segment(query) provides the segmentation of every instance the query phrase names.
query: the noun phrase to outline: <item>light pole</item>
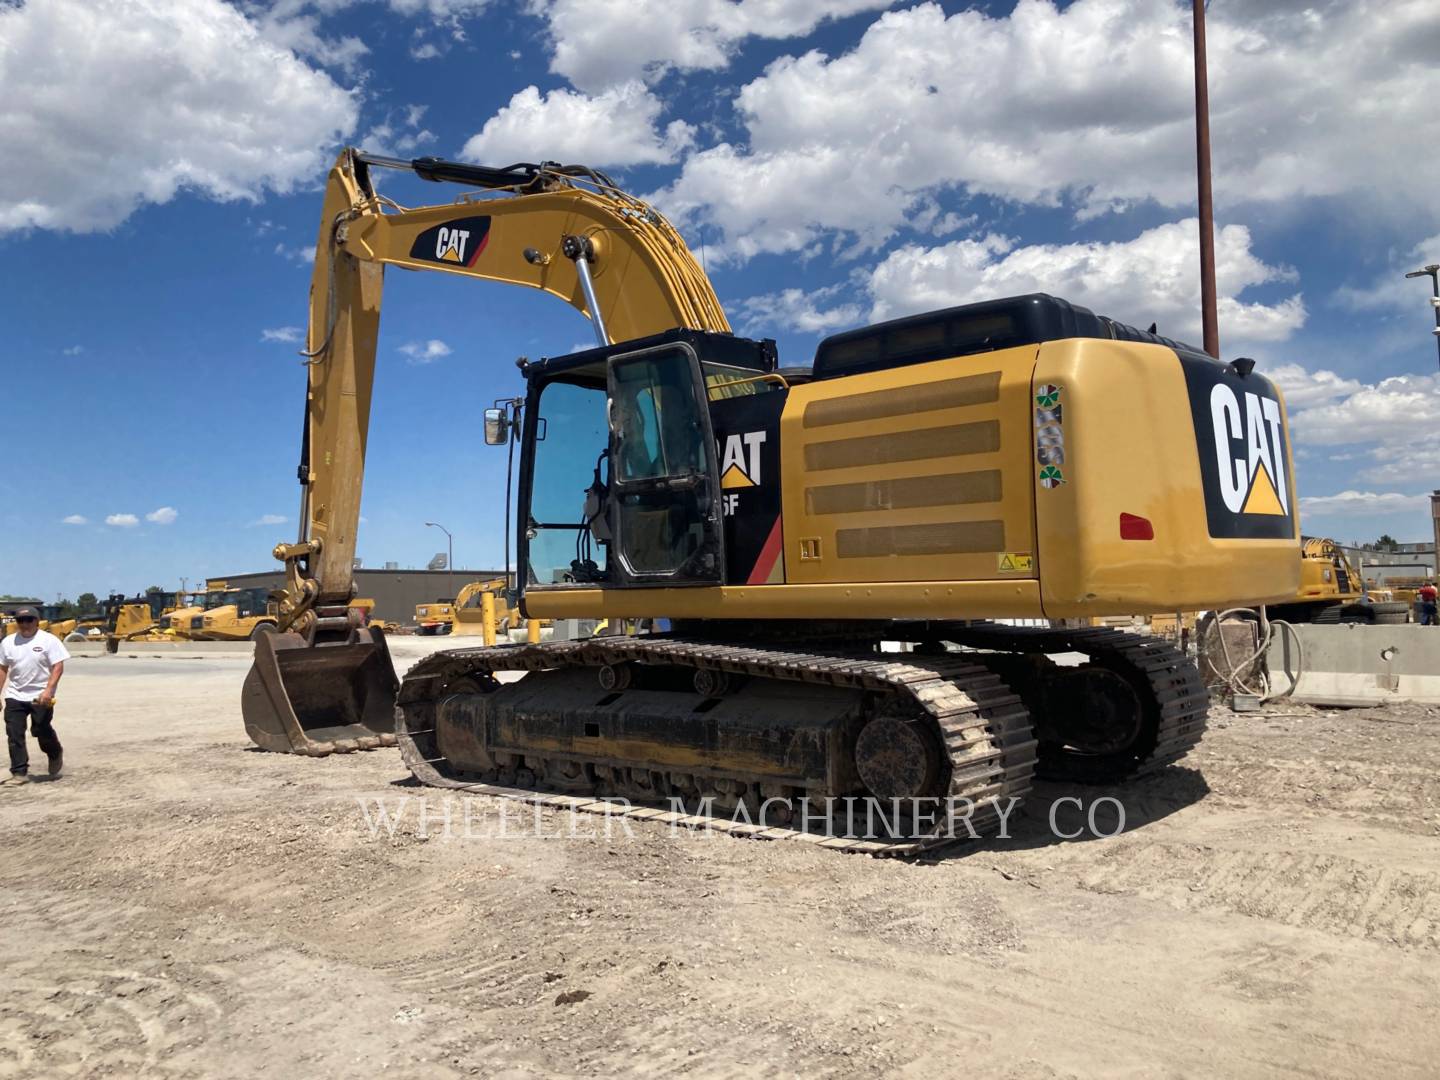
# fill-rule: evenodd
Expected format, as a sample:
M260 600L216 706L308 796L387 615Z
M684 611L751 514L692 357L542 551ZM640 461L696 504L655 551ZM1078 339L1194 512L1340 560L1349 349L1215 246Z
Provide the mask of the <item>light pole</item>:
M1201 272L1203 347L1213 358L1220 359L1216 295L1213 211L1212 207L1208 83L1205 30L1205 0L1193 0L1193 25L1197 161L1197 191Z
M1435 310L1436 328L1433 332L1436 336L1437 344L1437 350L1440 350L1440 264L1430 264L1419 270L1407 273L1406 278L1415 278L1429 276L1432 281L1432 294L1431 303Z
M452 605L456 595L453 585L453 538L448 529L438 523L426 521L426 526L439 528L447 537L447 577L450 588Z

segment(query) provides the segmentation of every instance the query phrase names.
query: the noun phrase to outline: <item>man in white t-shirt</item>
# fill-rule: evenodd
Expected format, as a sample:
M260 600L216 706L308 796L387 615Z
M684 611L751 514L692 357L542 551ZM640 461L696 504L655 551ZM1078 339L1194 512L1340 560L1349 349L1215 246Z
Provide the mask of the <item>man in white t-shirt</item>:
M10 774L0 785L16 785L27 783L29 761L26 740L26 722L28 717L31 730L48 758L48 772L53 779L59 777L63 766L63 750L52 725L56 691L69 655L59 639L38 627L38 614L33 608L23 607L15 612L17 631L0 641L0 697L3 701L5 726L9 745Z

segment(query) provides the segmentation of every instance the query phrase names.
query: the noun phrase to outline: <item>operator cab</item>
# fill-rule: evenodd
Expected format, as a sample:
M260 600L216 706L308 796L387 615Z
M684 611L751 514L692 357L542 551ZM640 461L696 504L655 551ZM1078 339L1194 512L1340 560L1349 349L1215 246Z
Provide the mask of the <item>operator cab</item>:
M519 555L525 567L525 588L715 585L727 581L724 486L739 482L735 473L725 480L726 444L744 427L762 420L777 430L786 381L776 374L775 343L679 329L641 339L526 364L527 393L522 434ZM491 415L486 441L504 442L504 431L496 439Z

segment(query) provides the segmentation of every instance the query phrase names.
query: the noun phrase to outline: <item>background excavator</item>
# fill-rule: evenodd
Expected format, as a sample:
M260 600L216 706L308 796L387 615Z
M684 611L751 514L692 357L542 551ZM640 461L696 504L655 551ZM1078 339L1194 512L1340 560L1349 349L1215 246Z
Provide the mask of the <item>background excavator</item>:
M1406 623L1410 604L1392 599L1387 591L1373 597L1360 572L1350 562L1344 551L1329 538L1303 538L1301 553L1301 580L1298 593L1284 602L1269 606L1268 617L1295 623Z
M453 599L444 599L416 605L415 618L418 634L426 635L478 636L484 638L486 644L495 644L497 637L507 634L517 613L510 606L512 591L509 581L505 577L467 583ZM538 620L529 620L526 625L527 635L532 642L540 640L540 626Z
M773 342L734 337L709 283L673 227L595 170L547 165L490 169L430 159L408 162L345 151L329 176L311 294L299 541L275 548L288 576L278 600L280 632L261 638L242 699L246 728L259 746L317 755L399 742L409 768L427 784L602 796L758 811L782 825L812 801L862 797L976 807L968 825L988 825L1041 774L1083 781L1119 781L1178 759L1201 737L1208 701L1194 665L1164 642L1109 630L997 624L1218 607L1235 597L1283 599L1298 586L1296 498L1280 392L1245 359L1225 365L1192 348L1039 294L953 308L842 333L823 341L810 368L781 368ZM522 365L526 394L486 412L486 441L520 450L516 529L521 609L528 618L666 619L667 632L437 652L398 683L382 635L347 618L384 265L430 269L544 288L590 316L598 347ZM374 193L368 172L386 166L496 192L496 197L403 211ZM913 818L894 850L915 850L946 834ZM1080 666L1056 665L1053 653L1086 654Z

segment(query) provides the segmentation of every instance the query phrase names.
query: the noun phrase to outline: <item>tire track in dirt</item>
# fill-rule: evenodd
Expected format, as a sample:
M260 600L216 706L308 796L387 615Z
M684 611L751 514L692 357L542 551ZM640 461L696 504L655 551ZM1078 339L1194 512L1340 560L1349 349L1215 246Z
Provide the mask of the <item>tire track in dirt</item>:
M1266 759L1254 761L1229 761L1212 764L1204 773L1214 796L1232 803L1297 806L1312 812L1373 821L1411 833L1433 835L1440 827L1440 773L1431 768L1313 759Z
M33 1070L44 1075L90 1075L108 1071L119 1075L194 1076L194 1066L176 1057L203 1045L222 1016L222 985L192 965L175 964L169 952L142 952L139 965L114 942L116 930L134 916L135 908L100 902L88 896L57 896L36 890L12 890L12 902L4 913L7 941L46 943L43 949L22 948L6 969L7 992L0 1002L0 1029L8 1036L0 1042L15 1051L14 1070L20 1073Z
M1289 926L1429 950L1440 950L1440 875L1377 867L1340 854L1279 850L1226 849L1203 845L1146 840L1133 835L1125 842L1108 844L1085 860L1068 860L1080 887L1093 893L1134 895L1163 900L1182 908L1216 908Z

